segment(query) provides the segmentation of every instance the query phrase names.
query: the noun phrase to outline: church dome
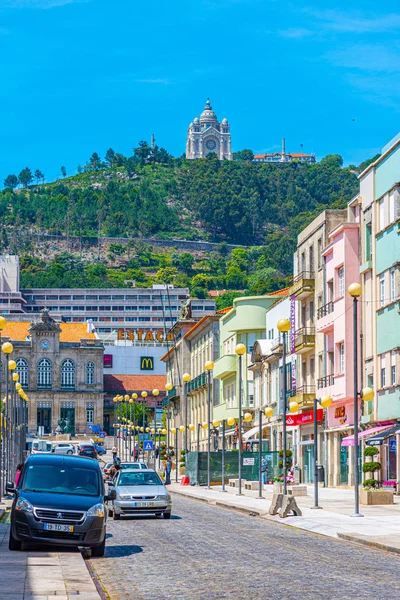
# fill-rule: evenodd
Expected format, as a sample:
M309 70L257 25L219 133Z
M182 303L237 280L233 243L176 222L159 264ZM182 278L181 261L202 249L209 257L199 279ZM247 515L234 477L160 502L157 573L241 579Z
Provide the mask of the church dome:
M217 119L216 115L212 109L212 107L208 98L204 109L202 113L201 112L200 120L201 122L210 121L216 122L218 120Z
M199 122L199 118L197 117L195 117L193 121L193 123L198 123Z
M222 124L226 124L227 125L228 124L228 120L225 118L223 118L222 123Z

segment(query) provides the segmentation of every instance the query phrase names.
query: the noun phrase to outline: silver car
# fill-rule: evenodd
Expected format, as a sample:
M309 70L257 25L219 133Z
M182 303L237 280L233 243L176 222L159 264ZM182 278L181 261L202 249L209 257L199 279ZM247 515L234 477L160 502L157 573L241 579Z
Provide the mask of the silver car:
M113 502L113 507L109 512L109 516L112 516L114 520L119 520L121 516L154 515L160 518L162 514L168 520L171 516L171 498L169 492L162 482L159 476L154 470L148 469L135 469L129 470L125 469L118 472L114 480L109 486L116 491L116 498Z
M69 443L58 443L53 446L52 452L56 454L66 454L70 455L75 454L75 447L73 444Z

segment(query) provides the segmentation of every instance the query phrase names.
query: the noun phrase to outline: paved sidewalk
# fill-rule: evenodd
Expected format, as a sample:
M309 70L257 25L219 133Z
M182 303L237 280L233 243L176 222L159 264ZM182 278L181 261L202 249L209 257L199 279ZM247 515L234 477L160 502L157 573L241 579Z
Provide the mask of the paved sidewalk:
M48 550L30 551L23 551L9 552L8 547L9 525L5 523L0 523L0 600L100 600L100 597L92 580L81 554L75 550L63 552Z
M298 505L302 512L302 517L291 516L283 519L278 516L270 516L268 512L272 497L272 486L266 486L263 492L264 499L257 499L258 492L246 491L246 495L238 497L236 489L227 487L225 494L221 490L221 486L213 486L211 491L204 487L184 486L174 483L168 486L171 492L195 498L213 504L254 514L270 520L316 533L331 537L338 537L400 553L400 496L395 496L395 504L388 506L359 506L364 518L354 518L350 516L354 511L354 494L352 490L333 488L319 488L319 504L324 509L315 511L311 508L314 504L313 498L314 488L308 485L308 496L296 498Z

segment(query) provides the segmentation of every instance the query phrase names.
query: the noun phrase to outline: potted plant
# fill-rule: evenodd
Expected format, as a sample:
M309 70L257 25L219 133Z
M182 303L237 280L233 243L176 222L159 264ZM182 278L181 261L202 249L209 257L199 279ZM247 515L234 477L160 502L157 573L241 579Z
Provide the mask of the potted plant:
M396 480L387 480L383 481L383 489L387 491L390 491L394 493L396 490Z
M185 450L181 450L180 454L179 467L179 474L181 475L185 475Z
M378 480L374 475L381 470L381 463L373 459L379 454L379 448L370 445L369 447L365 448L364 455L367 459L362 468L364 474L369 474L363 483L363 488L360 492L360 503L363 505L380 505L393 504L393 492L385 490L382 488Z

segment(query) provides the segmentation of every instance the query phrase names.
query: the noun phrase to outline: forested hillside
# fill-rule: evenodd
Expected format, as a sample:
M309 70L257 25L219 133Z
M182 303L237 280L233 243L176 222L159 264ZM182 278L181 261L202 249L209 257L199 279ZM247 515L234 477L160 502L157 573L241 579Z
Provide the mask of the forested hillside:
M26 286L82 285L123 285L124 280L135 279L138 285L147 285L153 281L170 280L180 284L191 285L194 293L201 294L210 289L243 289L259 293L275 288L290 276L297 233L325 208L343 208L358 189L357 175L349 169L342 168L342 158L337 155L329 155L317 164L256 164L249 160L220 161L212 154L203 160L190 161L172 158L165 150L156 148L155 153L142 142L129 159L108 151L105 163L94 153L80 174L47 184L43 182L43 173L36 171L36 185L31 170L25 168L23 180L11 174L4 183L9 185L0 194L1 236L1 251L19 252L23 257L22 284ZM72 236L111 237L131 238L128 245L112 244L97 255L89 252L81 245L79 253L62 243L40 244L33 234L59 234L67 241ZM208 240L222 244L215 252L184 253L168 249L156 251L141 241L142 237L167 239ZM258 247L227 254L226 242Z

